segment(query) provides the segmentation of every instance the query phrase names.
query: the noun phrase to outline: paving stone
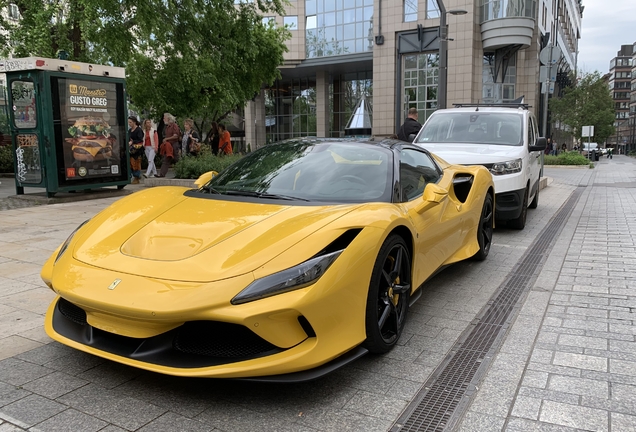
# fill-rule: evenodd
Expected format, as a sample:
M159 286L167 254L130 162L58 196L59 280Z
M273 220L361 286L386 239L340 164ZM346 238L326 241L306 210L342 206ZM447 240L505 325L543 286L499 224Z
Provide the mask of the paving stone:
M108 424L108 423L80 412L73 409L66 409L66 410L44 421L29 429L29 432L75 432L79 431L86 432L91 432L102 431Z
M608 347L608 342L606 339L583 336L579 336L566 334L560 334L558 340L558 344L561 345L577 347L586 348L591 348L601 350L606 350Z
M31 394L31 393L19 387L13 385L0 382L0 407L7 405L15 401L23 398Z
M544 389L547 385L549 373L545 372L541 372L532 370L525 370L523 377L522 386L527 387L539 388Z
M172 432L177 431L200 432L206 432L214 430L214 427L206 424L199 421L190 419L171 412L168 412L160 417L152 421L145 426L138 430L138 432Z
M64 405L37 395L31 395L16 401L10 404L0 408L0 417L12 423L24 428L28 428L45 420L67 409L68 408Z
M55 399L67 393L85 385L89 382L76 377L59 372L54 372L24 385L23 388L32 392L51 399Z
M113 388L123 383L142 375L144 371L140 369L110 361L107 361L79 374L78 377L106 388Z
M548 389L561 392L582 395L593 396L599 398L609 398L609 383L606 381L600 381L582 378L568 377L566 376L552 375L549 380Z
M604 431L608 431L609 420L607 411L600 410L573 405L548 400L543 402L541 410L540 419L542 422L553 423L565 426L587 430Z
M44 364L45 367L51 369L63 372L72 375L78 375L86 371L96 367L106 362L106 360L96 356L79 351L73 350L71 353L63 357L59 357Z
M513 409L511 415L515 417L527 418L532 420L536 420L538 419L542 401L541 399L523 396L518 396L515 400L513 405Z
M51 369L13 358L9 358L4 360L0 361L0 381L10 384L17 385L21 385L53 372Z
M604 358L578 354L557 352L554 356L553 364L563 366L599 371L608 371L608 359Z
M623 414L615 413L610 413L610 423L612 431L629 432L636 432L636 416L627 415Z
M621 374L633 376L636 376L636 362L627 361L614 359L609 359L610 367L609 371L615 374Z
M460 426L457 430L460 432L471 432L494 431L501 430L505 423L505 419L500 417L480 413L472 412L468 412L464 417Z
M4 423L0 424L0 432L23 432L26 430L14 425L13 425L9 423Z
M12 357L25 351L27 351L37 347L41 345L40 343L17 335L12 335L7 337L0 339L0 360L7 358Z
M167 410L134 398L129 397L121 393L92 384L89 384L74 391L66 394L56 400L70 406L77 410L98 418L125 429L134 430L143 426L163 414Z
M391 421L398 417L406 405L406 401L401 401L388 397L382 395L378 395L362 391L360 391L345 405L344 409L365 415Z
M75 351L71 348L55 342L49 344L43 345L20 354L16 356L19 359L40 365L43 365L48 362L58 358L63 357Z
M570 404L577 404L579 400L579 395L551 390L534 388L528 387L520 387L518 393L518 397L523 396L530 397L538 399L548 400Z

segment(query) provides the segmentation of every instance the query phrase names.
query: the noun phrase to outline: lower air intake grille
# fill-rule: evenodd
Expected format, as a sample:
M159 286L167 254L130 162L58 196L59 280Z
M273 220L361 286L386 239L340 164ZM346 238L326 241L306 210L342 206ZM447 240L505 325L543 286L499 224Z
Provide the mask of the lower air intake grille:
M86 313L84 310L61 297L58 303L58 308L62 315L63 315L68 319L73 322L80 325L86 325L87 323Z
M173 341L173 346L176 350L186 353L212 357L237 359L242 358L251 358L278 352L280 349L261 338L246 327L235 324L216 322L194 321L186 323L178 329L178 333Z

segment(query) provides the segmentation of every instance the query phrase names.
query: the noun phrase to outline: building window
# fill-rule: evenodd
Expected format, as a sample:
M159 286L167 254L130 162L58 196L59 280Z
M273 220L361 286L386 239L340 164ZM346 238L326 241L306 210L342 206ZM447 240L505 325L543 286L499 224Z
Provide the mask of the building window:
M429 19L439 18L440 16L440 12L437 0L427 0L426 18Z
M301 78L283 81L276 81L273 86L265 90L265 105L266 117L265 121L267 142L273 142L295 137L316 136L316 84L314 79Z
M410 22L417 21L418 15L418 0L404 0L404 22Z
M288 30L292 30L293 31L298 30L298 17L296 16L285 16L284 19L284 25Z
M422 123L437 109L437 95L439 75L439 57L438 53L424 53L403 56L404 60L404 77L403 81L404 93L403 121L406 117L407 113L410 108L416 108L418 111L419 118Z
M485 53L483 59L482 84L482 98L484 103L504 103L511 102L515 99L516 85L516 55L513 55L507 62L507 67L505 71L505 75L502 80L500 75L503 71L495 69L495 55L492 53Z
M373 88L372 71L362 71L349 73L342 75L337 75L333 77L329 89L329 137L341 137L345 135L345 129L361 99L364 97L370 108L372 118L373 98Z
M8 13L9 11L9 18L13 20L17 20L20 18L20 14L18 6L15 4L9 4Z
M497 19L504 18L526 17L529 18L536 19L536 0L508 0L504 1L500 0L481 0L480 7L480 18L481 22Z
M373 30L373 0L340 1L328 0L306 0L307 25L306 30L306 58L333 56L368 51L372 50L374 41Z
M276 24L276 22L275 17L272 16L262 17L262 24L267 27L268 26L275 26Z

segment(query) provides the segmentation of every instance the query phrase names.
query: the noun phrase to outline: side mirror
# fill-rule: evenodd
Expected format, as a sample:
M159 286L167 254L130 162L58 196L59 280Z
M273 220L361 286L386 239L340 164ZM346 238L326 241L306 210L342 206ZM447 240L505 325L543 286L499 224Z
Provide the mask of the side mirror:
M427 210L443 202L448 196L448 191L433 183L426 184L423 194L422 201L415 210L419 213L422 213Z
M408 142L412 142L411 143L415 140L416 134L410 134L408 137Z
M531 152L536 151L543 151L545 150L547 146L547 142L546 138L542 137L538 137L540 138L537 138L534 144L530 145L528 150Z
M195 187L200 188L204 185L208 183L211 179L218 175L218 172L214 171L210 171L201 175L194 183Z

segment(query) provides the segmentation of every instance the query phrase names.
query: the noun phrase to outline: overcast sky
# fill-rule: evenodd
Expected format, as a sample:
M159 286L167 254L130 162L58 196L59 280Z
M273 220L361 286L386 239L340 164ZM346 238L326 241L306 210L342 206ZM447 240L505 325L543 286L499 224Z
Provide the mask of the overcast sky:
M582 23L582 36L579 43L578 69L588 73L597 70L603 74L609 72L609 64L612 58L616 57L621 45L630 45L636 42L636 0L583 0L584 9Z

